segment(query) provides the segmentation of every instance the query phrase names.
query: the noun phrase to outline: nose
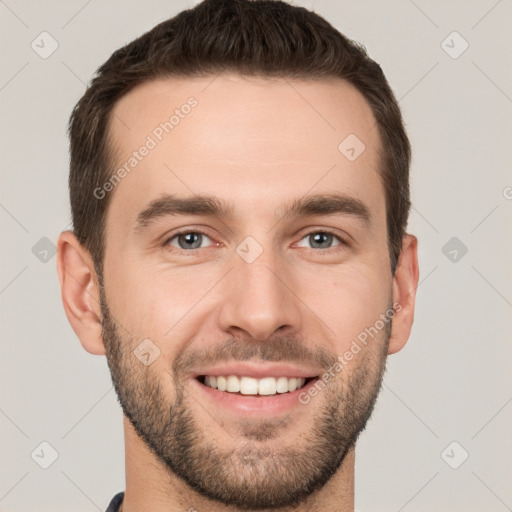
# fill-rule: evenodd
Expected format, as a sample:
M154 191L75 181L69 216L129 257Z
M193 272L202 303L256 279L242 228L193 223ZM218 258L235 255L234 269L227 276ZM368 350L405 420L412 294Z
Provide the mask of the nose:
M264 341L268 339L278 330L296 331L300 329L300 300L293 291L293 275L284 267L285 263L281 262L277 266L276 259L271 253L266 251L250 264L235 253L233 260L234 266L223 281L223 290L222 303L219 316L220 328L231 335L238 336L242 333L256 340Z

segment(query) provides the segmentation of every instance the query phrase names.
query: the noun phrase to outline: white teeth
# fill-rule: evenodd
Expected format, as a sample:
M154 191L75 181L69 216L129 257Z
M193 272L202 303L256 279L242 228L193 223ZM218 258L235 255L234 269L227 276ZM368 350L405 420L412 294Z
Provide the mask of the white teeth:
M244 395L274 395L277 393L285 393L294 391L303 387L305 383L306 378L293 378L281 377L277 378L271 377L267 377L260 379L244 376L240 377L232 375L227 376L205 376L204 385L223 391L236 393L239 392Z
M254 394L258 394L258 380L254 378L248 377L242 377L239 379L235 376L232 376L233 379L239 380L240 386L240 393L245 395Z
M217 378L214 376L206 376L205 379L205 384L215 388L217 388Z
M227 386L227 382L226 377L220 376L218 376L217 379L217 388L221 391L226 391Z
M240 382L238 378L234 376L228 376L227 379L227 385L226 390L229 392L239 392L240 390Z
M269 377L270 378L266 378L260 379L259 384L258 391L260 395L272 395L276 394L277 389L277 385L276 380L275 378Z
M279 377L276 382L276 389L278 393L283 393L288 392L288 378L284 377Z

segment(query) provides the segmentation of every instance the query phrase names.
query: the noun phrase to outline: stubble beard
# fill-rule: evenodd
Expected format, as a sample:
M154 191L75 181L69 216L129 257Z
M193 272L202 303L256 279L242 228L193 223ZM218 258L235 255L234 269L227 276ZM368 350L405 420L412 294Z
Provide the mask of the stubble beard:
M161 377L151 372L151 366L146 367L131 353L139 342L128 336L123 338L107 306L104 291L100 285L103 334L109 368L121 408L139 436L170 474L178 477L200 495L225 505L234 506L241 510L269 510L296 506L323 487L339 469L346 455L364 429L371 415L382 384L391 329L391 323L365 348L366 352L357 354L347 382L345 368L305 407L315 407L316 415L311 418L311 427L297 446L290 446L287 433L294 430L287 419L242 421L239 426L241 433L238 437L232 436L232 449L221 449L196 420L193 413L200 405L184 386L184 381L169 373L175 383L176 399L171 405L160 384ZM211 414L212 426L207 431L217 427ZM285 447L278 441L280 437L287 442ZM233 435L226 431L220 435Z

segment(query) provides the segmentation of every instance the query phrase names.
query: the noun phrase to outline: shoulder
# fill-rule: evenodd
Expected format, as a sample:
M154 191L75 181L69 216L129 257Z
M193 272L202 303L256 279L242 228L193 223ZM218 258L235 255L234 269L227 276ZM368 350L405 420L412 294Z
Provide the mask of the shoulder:
M114 496L105 512L118 512L120 506L123 500L124 496L124 491L120 492Z

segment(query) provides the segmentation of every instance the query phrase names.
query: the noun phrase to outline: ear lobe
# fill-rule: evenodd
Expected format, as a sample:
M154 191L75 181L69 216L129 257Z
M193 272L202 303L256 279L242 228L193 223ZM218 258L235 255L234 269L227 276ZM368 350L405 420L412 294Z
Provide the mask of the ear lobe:
M418 242L416 237L408 234L403 238L402 249L393 280L393 301L395 310L395 314L392 321L392 328L388 351L389 355L397 352L403 348L409 337L414 318L414 313L416 290L419 278L419 270L417 254L417 246Z
M98 281L94 265L89 253L80 243L72 231L64 231L59 237L57 248L57 268L61 289L61 296L65 312L69 322L85 350L94 355L105 355L105 350L101 335L102 331Z

